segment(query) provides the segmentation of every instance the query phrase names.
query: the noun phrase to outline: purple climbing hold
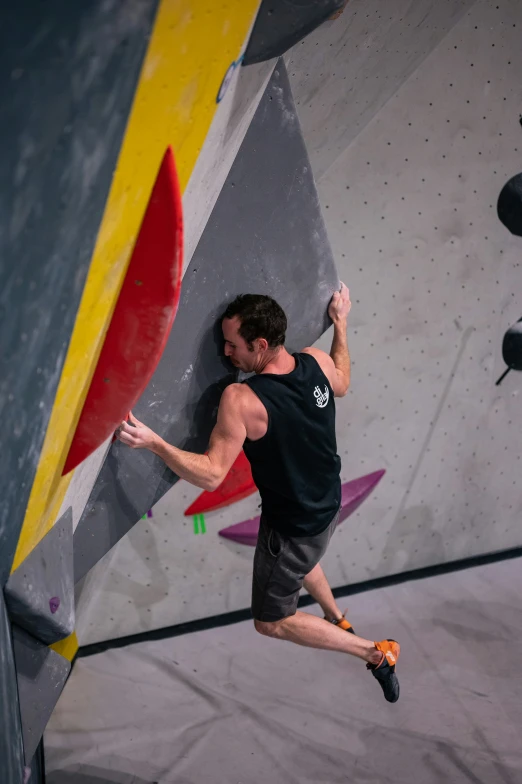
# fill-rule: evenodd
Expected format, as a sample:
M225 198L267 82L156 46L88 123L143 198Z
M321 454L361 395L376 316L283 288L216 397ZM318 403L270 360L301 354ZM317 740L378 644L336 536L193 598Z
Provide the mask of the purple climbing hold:
M50 608L52 614L56 613L60 605L60 601L59 597L53 597L49 600L49 604Z
M339 524L352 514L366 499L385 474L385 470L380 470L346 483L342 485L341 510ZM244 545L252 546L256 545L259 528L260 517L256 517L228 527L219 531L219 535L223 537Z
M380 470L346 483L342 485L341 512L340 511L339 523L341 523L357 509L370 494L385 474L385 470Z
M252 546L256 545L259 530L260 518L259 516L228 527L219 531L219 535L241 544Z

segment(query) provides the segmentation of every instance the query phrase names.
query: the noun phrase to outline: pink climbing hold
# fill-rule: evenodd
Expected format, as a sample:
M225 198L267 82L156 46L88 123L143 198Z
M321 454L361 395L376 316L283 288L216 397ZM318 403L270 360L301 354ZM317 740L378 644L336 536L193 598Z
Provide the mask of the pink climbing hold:
M260 518L259 516L228 527L219 531L219 535L236 542L250 546L255 546L256 544L259 530Z
M380 470L346 483L342 485L341 509L339 523L343 522L349 516L364 502L385 474L385 470ZM256 545L260 521L259 516L225 528L218 532L223 537L244 545L252 546Z
M58 609L60 605L60 601L59 597L52 597L49 601L50 610L52 614L55 614Z
M341 511L339 519L339 523L343 522L350 515L364 502L385 474L385 470L380 470L364 476L346 483L342 485Z

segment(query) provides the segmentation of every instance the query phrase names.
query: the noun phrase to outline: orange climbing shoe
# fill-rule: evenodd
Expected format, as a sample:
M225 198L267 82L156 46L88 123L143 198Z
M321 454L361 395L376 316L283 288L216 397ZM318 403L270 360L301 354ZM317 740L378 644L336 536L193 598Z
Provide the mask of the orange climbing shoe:
M347 610L343 614L341 619L334 619L330 621L337 626L342 629L350 633L355 634L354 630L351 624L346 620L346 616Z
M383 691L385 698L388 702L394 703L398 701L400 693L399 681L395 672L395 666L398 660L400 653L400 645L394 640L389 639L378 642L375 642L375 646L382 655L381 661L377 664L367 664L367 669L371 670L372 674L379 682Z

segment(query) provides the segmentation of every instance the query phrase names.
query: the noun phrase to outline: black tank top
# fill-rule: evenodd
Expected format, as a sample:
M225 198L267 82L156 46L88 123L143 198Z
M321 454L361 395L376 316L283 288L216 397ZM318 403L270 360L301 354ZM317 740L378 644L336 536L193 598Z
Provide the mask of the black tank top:
M270 526L289 536L309 536L318 534L326 529L338 510L341 498L340 459L337 453L335 426L335 405L333 392L327 379L315 358L309 354L295 353L296 368L288 374L260 374L246 379L243 383L248 384L264 405L268 414L268 430L263 437L254 441L247 438L244 444L244 451L251 464L253 477L261 495L262 512Z

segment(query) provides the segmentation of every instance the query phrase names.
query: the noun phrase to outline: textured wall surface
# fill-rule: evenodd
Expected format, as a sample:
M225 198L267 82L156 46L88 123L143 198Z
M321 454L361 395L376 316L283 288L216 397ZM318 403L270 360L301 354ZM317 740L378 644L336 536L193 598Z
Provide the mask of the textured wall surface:
M520 469L520 443L517 412L522 376L512 372L500 388L494 385L503 368L501 345L505 329L520 317L522 276L520 240L510 235L496 218L496 199L506 179L521 167L522 133L519 122L521 54L517 42L522 22L522 7L511 0L492 5L480 0L319 182L322 204L341 275L351 286L354 303L350 334L354 364L352 392L338 422L345 471L382 466L388 470L377 495L368 500L342 550L345 576L351 581L520 545L522 503L517 485Z
M51 645L74 633L75 623L72 514L69 508L20 566L10 576L6 584L4 594L11 622L16 624L42 642Z
M5 424L0 470L4 488L0 519L0 591L11 569L15 570L10 613L47 644L71 630L74 617L71 562L67 573L61 569L61 529L52 527L72 476L61 477L62 467L149 194L160 161L168 144L174 148L180 183L185 190L216 110L219 85L231 61L237 59L254 19L259 0L226 0L222 3L143 0L67 3L62 0L23 0L2 14L0 93L3 107L0 213L0 410ZM270 73L270 64L251 72L247 90L231 92L220 135L212 148L232 149L249 124L242 116L254 111L260 88ZM73 511L79 516L97 473L96 456L71 492ZM213 187L219 191L219 177L207 188L211 196L198 201L199 216L210 213ZM74 654L74 635L58 647ZM4 656L0 676L12 679L12 673ZM41 613L52 619L55 629L43 629ZM52 660L63 658L40 644ZM51 537L51 554L44 539L47 532ZM59 694L60 684L53 683L53 695ZM42 704L34 713L46 714ZM207 171L200 166L200 180Z
M111 2L80 2L74 5L58 0L44 4L23 0L4 11L0 33L1 68L0 91L2 106L0 173L0 409L4 429L0 457L0 473L3 483L3 500L0 510L0 586L4 583L10 569L91 256L156 6L156 0L132 1L124 11Z
M337 158L447 34L476 0L392 0L350 0L341 17L333 21L327 21L285 56L315 176L320 179Z
M134 95L115 169L65 360L30 496L14 561L15 568L54 524L71 478L70 473L63 477L62 470L70 443L126 269L160 163L168 145L174 150L179 183L183 193L200 153L217 107L216 100L224 74L241 51L258 5L258 0L224 0L218 7L210 0L160 0L153 25L142 28L142 37L148 44ZM121 12L121 5L111 1L102 6L108 17L104 29L88 28L94 38L113 40L114 15ZM94 72L98 63L95 54L90 59L88 50L85 56ZM131 5L125 5L125 21L131 18ZM113 84L109 78L104 87L110 90ZM146 5L138 3L141 13ZM117 69L114 79L122 75Z
M338 401L338 444L343 463L343 482L384 467L388 472L375 492L339 530L325 559L326 571L334 586L520 545L520 456L517 414L522 375L512 372L499 388L494 385L503 368L501 345L505 330L520 317L522 283L521 240L510 235L496 217L496 200L505 180L521 169L522 131L519 124L522 8L513 0L491 4L480 0L470 7L464 3L441 4L457 23L430 54L388 101L384 95L374 105L382 107L355 137L347 120L342 154L321 166L317 185L340 276L351 288L353 305L349 334L353 363L352 387L348 397ZM192 521L181 514L200 491L181 481L95 570L79 599L81 641L88 642L249 606L252 551L218 539L217 530L257 514L258 495L205 517L207 533L195 535ZM319 91L310 98L328 136L330 126ZM333 25L351 25L362 4L354 1ZM411 43L410 15L402 19L402 40ZM328 59L327 84L338 64ZM320 152L310 125L308 143ZM361 112L354 100L342 109ZM329 350L329 333L318 344ZM382 24L387 20L384 2L380 6ZM419 36L427 33L416 15Z
M247 68L235 67L233 78L220 104L183 197L183 204L185 228L184 247L184 261L185 271L188 266L221 190L250 124L274 67L275 60Z
M2 773L2 781L6 784L22 784L23 779L24 755L21 720L18 698L18 694L10 623L4 601L3 593L0 589L0 745L0 769Z
M20 707L25 761L29 766L41 740L45 728L67 679L71 666L70 662L17 626L13 624L13 643Z

